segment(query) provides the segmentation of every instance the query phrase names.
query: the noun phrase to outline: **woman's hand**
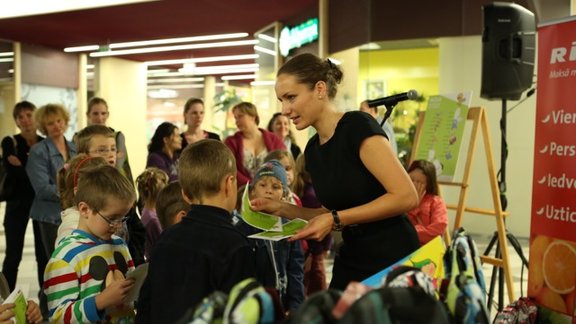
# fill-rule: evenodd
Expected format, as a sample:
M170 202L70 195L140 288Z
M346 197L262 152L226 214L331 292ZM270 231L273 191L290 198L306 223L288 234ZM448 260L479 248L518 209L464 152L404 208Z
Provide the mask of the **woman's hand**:
M256 198L250 201L250 206L252 210L260 212L264 212L280 216L280 212L284 203L280 201L273 200L264 198Z
M13 311L11 310L13 309L15 305L11 303L10 304L6 304L0 305L0 324L13 324L14 322L12 319L14 315Z
M39 306L34 301L30 300L28 302L26 313L27 322L30 323L41 323L43 319Z
M315 217L311 219L305 227L289 239L289 241L294 241L304 239L312 239L317 241L321 241L325 237L331 232L334 222L332 215L329 213L325 213Z

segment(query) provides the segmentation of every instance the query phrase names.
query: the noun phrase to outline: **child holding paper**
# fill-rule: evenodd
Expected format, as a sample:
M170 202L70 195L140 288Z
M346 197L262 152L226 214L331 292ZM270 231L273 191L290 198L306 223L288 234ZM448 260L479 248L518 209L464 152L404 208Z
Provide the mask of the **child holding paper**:
M50 322L70 323L75 322L134 322L134 306L126 304L125 299L134 284L133 280L124 278L126 273L134 269L134 264L124 240L113 234L125 222L125 215L129 212L135 201L135 192L132 183L113 166L106 165L79 171L77 189L74 200L80 215L78 228L62 240L55 250L46 268L44 278L44 289L48 298L48 304L50 312Z
M256 257L258 273L257 278L264 287L274 287L278 291L283 307L288 311L295 309L304 301L303 271L304 261L304 254L299 241L290 242L286 240L276 241L256 239L250 239L256 248ZM248 188L250 199L261 198L281 201L289 198L290 193L285 170L282 164L277 160L270 160L262 165L257 171ZM260 231L241 220L236 224L247 236Z
M15 309L16 305L13 303L4 303L3 305L4 300L0 296L0 324L11 323L9 324L15 323ZM27 323L41 323L43 319L38 304L31 300L28 300L27 302L25 315Z

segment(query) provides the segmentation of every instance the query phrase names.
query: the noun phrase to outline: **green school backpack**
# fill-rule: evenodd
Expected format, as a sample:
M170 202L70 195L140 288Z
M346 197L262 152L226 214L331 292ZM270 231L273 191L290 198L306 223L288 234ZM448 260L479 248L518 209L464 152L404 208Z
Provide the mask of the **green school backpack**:
M223 321L224 324L255 324L259 323L263 324L270 323L274 323L275 319L275 307L271 296L254 278L248 278L235 285L230 292L224 312Z
M441 298L447 306L454 322L459 323L473 324L490 322L486 305L486 288L478 252L475 244L471 237L467 234L463 228L460 228L454 232L452 244L444 256L445 272L445 277L442 283L441 294Z

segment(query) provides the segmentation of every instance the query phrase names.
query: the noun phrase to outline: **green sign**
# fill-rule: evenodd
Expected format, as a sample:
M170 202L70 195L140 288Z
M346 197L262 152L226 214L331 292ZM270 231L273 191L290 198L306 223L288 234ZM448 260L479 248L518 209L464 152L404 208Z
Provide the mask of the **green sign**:
M319 31L318 18L312 18L304 23L297 26L291 28L286 26L282 30L280 35L279 44L280 52L284 57L288 56L291 49L301 47L301 46L312 42L318 39Z
M420 141L415 158L428 160L436 166L438 179L442 181L452 181L455 173L465 123L467 119L468 108L470 104L471 92L462 92L454 94L431 96L428 101L424 122L420 134Z

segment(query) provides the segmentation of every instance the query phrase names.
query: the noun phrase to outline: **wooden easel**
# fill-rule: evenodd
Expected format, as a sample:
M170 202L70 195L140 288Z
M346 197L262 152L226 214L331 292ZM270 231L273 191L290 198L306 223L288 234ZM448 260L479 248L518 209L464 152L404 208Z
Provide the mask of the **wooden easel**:
M461 182L451 182L439 181L440 185L459 187L459 197L457 205L447 204L447 209L456 210L456 214L452 232L461 226L462 218L465 212L478 214L495 216L498 236L499 245L502 258L497 258L484 255L480 257L482 262L503 268L509 300L510 303L515 300L512 276L510 269L506 230L504 220L507 213L502 210L493 156L491 149L491 140L486 115L482 107L473 107L468 110L467 120L472 122L472 127L465 164L463 177ZM479 128L480 128L483 139L493 204L494 210L470 207L466 205L466 201L469 187L469 181ZM421 131L424 121L425 112L420 112L415 135L410 161L414 161L420 140ZM450 239L448 232L444 239L449 245ZM462 148L465 149L465 143L462 143Z

